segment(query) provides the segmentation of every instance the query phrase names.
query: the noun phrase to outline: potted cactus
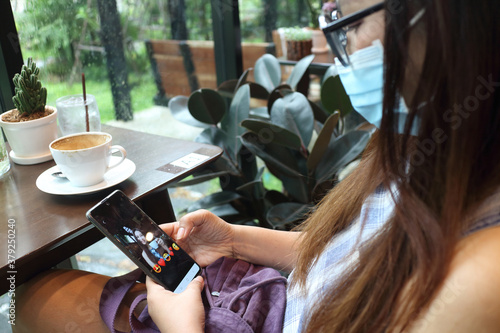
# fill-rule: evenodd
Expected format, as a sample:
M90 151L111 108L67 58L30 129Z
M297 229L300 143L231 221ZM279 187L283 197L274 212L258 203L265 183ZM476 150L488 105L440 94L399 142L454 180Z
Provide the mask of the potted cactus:
M44 162L52 159L49 147L50 142L57 138L57 110L53 107L46 105L47 91L42 85L38 78L40 70L30 57L27 64L22 67L21 72L15 75L13 79L15 87L15 94L13 98L13 102L16 108L2 114L0 118L0 124L12 149L10 153L10 157L15 163L22 164L34 164Z

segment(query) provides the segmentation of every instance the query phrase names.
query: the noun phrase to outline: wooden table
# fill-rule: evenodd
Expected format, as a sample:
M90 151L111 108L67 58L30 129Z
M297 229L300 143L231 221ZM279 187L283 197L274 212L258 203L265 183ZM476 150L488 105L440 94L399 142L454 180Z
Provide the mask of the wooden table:
M15 285L19 285L41 272L72 256L102 238L102 234L88 222L85 216L86 211L107 195L116 189L120 189L140 206L150 216L158 223L174 221L175 217L168 194L167 185L184 178L195 170L218 158L223 153L219 147L154 135L103 125L102 131L110 133L113 137L113 144L122 145L127 151L127 158L136 163L136 170L130 178L116 186L93 194L83 195L63 196L44 193L36 187L36 179L42 172L55 165L54 161L28 166L11 163L11 170L0 179L0 216L2 220L0 224L0 273L1 284L0 295L9 290L8 277L15 276ZM203 163L186 168L170 164L192 153L196 153L209 157ZM15 267L11 268L8 264L8 236L15 241L15 250L10 246L11 252L15 257ZM14 227L15 237L11 230L9 235L10 226Z

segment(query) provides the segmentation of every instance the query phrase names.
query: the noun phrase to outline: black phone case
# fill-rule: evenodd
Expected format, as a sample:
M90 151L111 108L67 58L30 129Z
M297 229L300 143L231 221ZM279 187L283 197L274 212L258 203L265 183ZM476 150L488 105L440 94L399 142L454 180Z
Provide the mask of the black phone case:
M175 291L180 284L185 285L201 273L201 267L185 252L148 216L120 190L116 190L88 211L86 215L89 221L94 225L145 273L158 283L167 289Z

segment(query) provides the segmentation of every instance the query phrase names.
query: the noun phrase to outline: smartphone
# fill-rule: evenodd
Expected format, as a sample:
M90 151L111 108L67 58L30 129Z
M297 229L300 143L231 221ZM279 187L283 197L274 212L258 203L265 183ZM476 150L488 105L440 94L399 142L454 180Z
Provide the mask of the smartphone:
M167 289L177 293L182 292L193 279L201 273L201 267L167 235L162 229L120 190L116 190L88 211L86 215L89 220L142 270L155 281Z

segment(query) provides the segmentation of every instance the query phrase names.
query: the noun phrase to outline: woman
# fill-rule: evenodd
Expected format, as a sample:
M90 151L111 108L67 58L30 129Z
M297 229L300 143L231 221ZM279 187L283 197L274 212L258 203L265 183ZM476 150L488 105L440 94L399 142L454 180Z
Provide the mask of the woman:
M335 33L330 42L346 69L343 81L354 103L355 93L347 88L350 74L364 68L363 57L370 52L355 53L362 50L380 50L374 40L384 41L384 65L383 108L359 104L360 109L372 111L364 116L380 127L366 151L358 168L327 195L301 228L301 232L290 233L227 224L208 212L195 212L162 227L201 265L208 265L221 256L230 256L292 272L288 292L284 331L331 332L497 332L500 326L500 268L497 258L500 248L500 155L497 150L500 145L500 63L500 27L496 21L500 14L500 7L495 0L466 1L462 0L437 0L387 1L383 9L371 8L378 2L369 0L342 0L338 2L339 17L363 11L355 20ZM204 315L200 292L204 283L197 277L182 294L173 294L148 279L146 283L150 315L162 332L202 332ZM61 302L23 297L19 321L25 323L32 314L27 330L42 324L47 332L50 328L82 323L84 319L73 314L54 320L54 312L44 311L43 305L61 308ZM24 287L24 292L37 291L45 295L50 286L73 277L85 282L86 290L98 294L107 279L84 273L53 272ZM65 297L65 304L81 305L81 282L64 285L61 289L73 291L77 299ZM95 332L101 329L98 317L89 319L87 325ZM95 301L89 301L88 311L95 311ZM372 82L358 77L358 85ZM139 284L132 293L142 292ZM177 304L173 309L164 304ZM126 327L120 320L116 326Z

